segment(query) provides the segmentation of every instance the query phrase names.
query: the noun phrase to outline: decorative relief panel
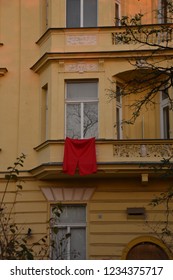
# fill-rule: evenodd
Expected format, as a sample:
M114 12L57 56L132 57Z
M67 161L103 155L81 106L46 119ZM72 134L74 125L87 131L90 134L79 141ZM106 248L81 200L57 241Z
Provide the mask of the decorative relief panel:
M130 158L135 157L139 158L143 157L158 158L167 158L173 155L173 145L171 144L146 144L142 145L138 144L123 144L121 145L113 145L113 155L117 157L125 157Z
M68 35L66 38L66 44L69 45L96 45L97 42L96 35Z
M81 72L79 73L85 72L89 72L98 71L98 64L96 63L86 63L81 62L77 63L69 63L65 64L65 72Z

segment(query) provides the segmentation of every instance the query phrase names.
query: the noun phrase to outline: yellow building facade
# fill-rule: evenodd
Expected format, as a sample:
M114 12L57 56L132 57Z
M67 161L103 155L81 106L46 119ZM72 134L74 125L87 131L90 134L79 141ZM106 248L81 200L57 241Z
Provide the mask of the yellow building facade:
M161 192L166 191L170 184L169 179L163 179L149 167L172 155L173 120L171 110L165 117L164 110L169 105L163 101L158 92L155 105L147 110L143 110L134 125L120 125L122 119L128 119L131 113L128 106L133 100L109 99L109 90L112 86L116 89L127 80L134 67L128 61L141 52L148 54L150 50L143 46L120 44L115 40L117 34L122 34L123 29L115 17L130 16L136 13L144 13L142 24L158 25L161 21L155 11L162 5L160 0L47 0L0 0L0 7L0 171L0 194L3 195L5 183L4 175L7 169L21 153L27 154L24 166L20 171L19 177L24 180L23 189L15 204L15 221L24 228L32 230L32 240L35 241L49 232L48 221L51 216L51 209L57 202L62 204L64 210L59 224L59 234L70 233L70 238L65 245L66 258L74 258L73 251L78 252L77 259L121 259L140 258L145 250L133 253L132 249L141 244L151 247L153 258L172 258L169 250L147 225L146 220L153 224L164 220L164 213L162 207L152 208L148 203ZM80 177L78 171L72 176L63 173L63 161L65 141L66 137L79 139L95 137L96 147L97 173ZM5 203L10 204L14 194L15 183L11 183ZM159 54L164 57L165 53Z

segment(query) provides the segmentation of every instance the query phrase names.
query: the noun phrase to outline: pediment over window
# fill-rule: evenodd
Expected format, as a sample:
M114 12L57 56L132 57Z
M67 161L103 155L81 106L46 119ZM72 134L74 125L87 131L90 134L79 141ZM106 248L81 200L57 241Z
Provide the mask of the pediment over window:
M76 188L72 187L70 188L60 187L62 188L56 187L41 187L41 191L42 191L47 201L53 202L76 201L89 201L94 192L95 188Z

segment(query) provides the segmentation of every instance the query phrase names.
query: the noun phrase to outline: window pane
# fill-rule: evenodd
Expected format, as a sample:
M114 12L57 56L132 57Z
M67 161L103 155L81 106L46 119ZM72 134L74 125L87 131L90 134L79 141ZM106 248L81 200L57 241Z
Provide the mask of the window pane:
M167 1L169 0L161 0L161 19L162 23L167 23L168 21L168 5Z
M120 103L121 101L121 87L117 85L116 88L116 101Z
M66 3L67 3L66 12L66 26L69 27L80 27L80 0L67 0Z
M97 25L97 0L83 0L84 2L84 9L83 18L84 16L83 22L83 26L86 27L96 27Z
M86 229L81 227L66 227L64 228L60 228L59 227L58 232L55 236L54 234L54 239L55 243L54 248L52 252L52 257L55 261L57 259L61 260L72 259L70 260L81 259L86 259Z
M75 259L82 260L86 259L86 232L85 228L71 228L70 234L71 232L70 241L70 259L73 260Z
M84 106L84 119L83 136L85 138L96 137L97 139L98 135L98 108L97 104L93 103L85 103Z
M55 243L52 252L52 259L56 260L59 259L63 260L71 258L70 257L70 252L68 252L68 248L69 236L67 234L67 228L59 228L58 231L58 233L53 235L53 239Z
M62 212L60 216L59 223L59 224L63 223L85 223L86 221L86 210L85 206L81 205L69 205L65 206L62 206Z
M67 111L66 114L66 136L70 137L71 138L81 138L81 108L80 104L67 104L66 111Z
M97 82L95 81L91 82L92 81L88 82L78 82L72 83L74 82L68 82L67 85L67 97L68 101L79 100L96 100L97 98Z

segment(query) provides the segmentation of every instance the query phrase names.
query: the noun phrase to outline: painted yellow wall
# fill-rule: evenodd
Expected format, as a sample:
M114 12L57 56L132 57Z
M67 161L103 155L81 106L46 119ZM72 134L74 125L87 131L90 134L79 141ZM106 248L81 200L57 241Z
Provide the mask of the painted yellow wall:
M15 220L20 225L24 225L24 232L29 226L33 233L33 241L48 233L47 222L50 217L50 211L51 201L47 201L42 192L41 187L77 188L82 187L96 189L89 201L84 201L87 207L87 259L120 259L124 248L132 239L142 235L148 233L144 220L127 220L126 207L145 207L147 211L147 218L159 220L163 217L157 209L152 210L148 205L153 196L166 188L169 184L149 177L149 182L145 187L141 182L141 172L137 163L134 168L133 162L160 160L160 154L156 159L154 153L149 158L143 157L137 153L129 158L122 147L123 155L115 155L113 151L117 138L115 126L116 118L115 110L116 102L108 99L108 90L111 86L110 80L116 80L116 75L133 69L128 60L132 55L133 46L112 45L112 33L121 32L122 28L114 26L114 0L98 0L98 28L74 29L65 29L65 0L58 0L48 1L48 28L47 32L45 19L46 11L45 0L15 0L11 1L1 0L0 7L0 68L7 68L7 72L0 77L0 194L2 198L5 184L4 173L22 151L27 155L21 175L25 181L21 195L17 196L17 202L15 206ZM65 131L65 80L98 79L99 83L99 138L97 142L97 155L99 166L99 171L96 177L80 178L76 176L72 179L62 173L62 167ZM151 110L144 110L133 126L123 126L123 140L147 138L151 139L160 138L159 97L157 103ZM123 0L121 10L122 14L132 15L142 10L145 15L143 23L155 23L155 19L150 16L156 2L148 0ZM48 139L44 139L41 128L42 124L42 88L48 84ZM13 182L8 189L7 203L10 207L16 187ZM124 99L123 104L123 117L128 117L130 100ZM144 121L144 135L142 135L142 121ZM135 142L139 149L142 142ZM173 134L173 122L171 118L171 130ZM86 70L88 65L95 69ZM83 72L79 70L80 66L85 68ZM79 203L82 201L72 201L72 203ZM130 142L125 142L124 147ZM52 168L51 163L56 163ZM74 70L69 70L71 66ZM43 144L44 140L49 140Z
M120 259L124 250L130 241L140 236L149 235L154 236L154 231L160 222L165 220L165 215L161 211L163 206L159 206L154 208L149 205L151 199L158 195L162 191L166 189L169 182L160 183L158 186L158 180L150 180L148 185L142 185L139 179L128 178L123 180L121 178L114 180L109 179L109 185L107 179L104 179L95 181L86 179L84 186L94 186L95 190L90 200L81 202L86 204L87 214L87 259ZM69 179L62 182L43 182L31 180L23 184L23 189L17 197L15 208L15 222L23 228L22 232L27 233L28 228L31 228L32 234L30 241L36 242L42 237L49 234L48 225L48 221L50 218L50 207L54 202L47 201L40 189L46 187L56 188L59 187L69 188ZM131 207L144 207L146 211L146 219L135 217L128 218L126 210ZM81 187L78 180L71 179L71 187ZM10 203L13 194L9 193L5 201ZM82 201L67 201L62 202L66 204L71 203L79 203ZM9 192L14 192L14 185L10 184ZM2 196L2 187L0 193Z

